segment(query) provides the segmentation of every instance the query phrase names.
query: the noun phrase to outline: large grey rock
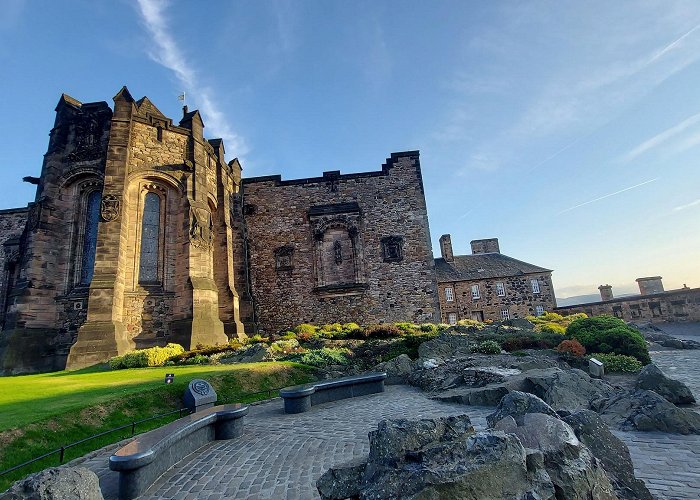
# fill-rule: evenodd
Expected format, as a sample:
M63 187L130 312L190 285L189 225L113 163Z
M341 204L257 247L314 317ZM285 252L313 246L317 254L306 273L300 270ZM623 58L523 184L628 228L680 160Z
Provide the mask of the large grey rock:
M372 371L379 372L383 372L387 373L387 379L385 380L385 384L404 384L408 383L408 378L413 370L415 362L406 354L401 354L401 355L388 361L379 364L374 367Z
M639 389L651 390L663 397L668 401L674 404L692 404L696 402L695 398L689 388L684 383L667 377L655 364L648 364L638 374L636 386Z
M356 461L330 469L316 483L322 499L356 498L361 499L468 499L476 500L517 499L536 499L553 500L557 498L611 500L617 497L603 469L567 424L552 416L535 413L526 415L520 427L511 416L503 420L507 432L492 429L475 433L467 416L409 421L405 420L381 421L377 430L370 433L370 450L366 463Z
M76 468L61 467L59 468L50 468L31 475L24 479L13 484L11 488L0 495L0 500L102 500L103 496L101 492L97 475L88 469L80 467Z
M508 416L512 417L518 424L522 425L523 416L530 413L539 413L549 415L558 419L557 413L546 403L535 395L519 391L513 391L502 398L498 404L496 412L487 416L486 419L489 425L493 426L499 421Z
M578 369L563 370L559 369L551 369L539 374L526 374L522 390L536 395L556 410L563 409L573 410L578 409L589 409L591 401L611 396L616 392L614 388L603 381L591 378L588 374Z
M422 343L418 349L419 358L425 359L434 358L432 359L444 360L450 358L464 356L469 356L471 352L470 347L474 342L473 338L467 335L463 335L451 333L443 333L434 339Z
M256 343L240 351L235 355L224 359L221 363L244 363L261 362L261 361L273 359L273 354L268 346L262 343Z
M652 500L652 496L642 480L635 478L633 465L628 448L625 443L612 434L599 415L590 410L580 410L563 418L564 422L570 425L577 437L593 454L601 463L609 478L619 498L629 500Z
M653 391L639 389L632 392L617 393L612 397L592 402L592 409L599 413L604 421L610 426L624 430L651 431L657 431L681 434L700 434L700 415L691 410L677 407Z
M516 435L526 449L538 450L543 456L544 467L552 482L559 498L581 500L593 498L600 499L613 499L617 497L605 471L587 447L581 443L570 426L556 417L540 413L526 413L520 417L519 423L510 415L496 423L492 428Z

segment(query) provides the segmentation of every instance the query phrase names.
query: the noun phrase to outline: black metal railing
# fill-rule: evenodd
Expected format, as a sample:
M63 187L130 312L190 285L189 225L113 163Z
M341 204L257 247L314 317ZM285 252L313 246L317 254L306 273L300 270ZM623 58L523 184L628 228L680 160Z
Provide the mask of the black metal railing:
M57 454L59 455L59 465L64 463L65 455L66 450L101 437L130 428L130 433L132 437L136 434L137 425L147 422L163 418L179 412L179 418L192 413L188 408L182 408L142 419L133 421L124 425L113 428L68 444L37 457L2 471L0 471L0 477ZM273 393L277 393L283 387L279 387L245 394L240 396L239 399L249 398L265 394L267 398L256 400L261 401L274 398ZM241 401L217 401L217 404L223 404L236 403Z

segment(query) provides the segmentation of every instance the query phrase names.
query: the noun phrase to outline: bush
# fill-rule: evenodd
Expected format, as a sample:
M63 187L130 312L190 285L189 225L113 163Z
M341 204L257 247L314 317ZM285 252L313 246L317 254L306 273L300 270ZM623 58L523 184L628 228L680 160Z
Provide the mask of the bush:
M318 328L311 324L300 324L293 329L293 331L296 335L297 339L304 342L309 341L317 337Z
M604 372L627 372L632 373L640 371L643 365L639 360L632 356L608 353L596 353L591 356L604 363Z
M300 348L298 341L294 339L290 339L286 340L280 340L273 342L270 346L273 354L278 355L284 355L292 353L298 351Z
M168 360L184 353L184 349L181 345L169 343L164 347L155 347L147 349L137 350L132 351L124 355L112 358L109 362L111 369L121 369L159 366L163 366Z
M267 337L262 337L261 335L257 334L253 336L248 338L247 341L248 344L264 343L268 343L270 339Z
M403 331L395 325L391 324L376 324L367 326L364 330L362 334L364 338L385 338L400 337L403 335Z
M485 325L485 324L479 321L470 319L465 319L457 321L457 325L460 326L469 327L473 327L479 330L483 329Z
M510 352L526 349L551 349L556 347L563 340L560 334L537 333L535 334L520 334L507 336L501 343L503 350Z
M482 342L471 349L475 352L486 354L500 354L501 350L501 346L495 341L491 340L487 340Z
M542 333L546 333L562 335L566 334L566 327L560 324L554 323L544 323L546 324L537 325L536 330Z
M419 330L422 332L427 333L435 333L439 330L436 324L428 323L424 323L419 326Z
M307 365L318 367L324 367L328 365L345 365L349 363L351 351L347 349L339 348L324 348L320 349L310 350L302 354L289 358Z
M611 353L632 356L644 364L649 364L651 361L645 340L638 330L629 326L621 319L610 316L598 316L590 318L580 318L571 323L567 329L567 335L577 340L590 352Z
M345 335L346 336L350 336L357 335L362 329L362 327L356 323L352 322L350 322L342 325L342 331Z
M208 364L210 360L207 356L200 354L198 354L185 360L183 364L189 365L193 365Z
M439 323L437 326L437 330L440 332L449 329L451 325L444 323Z
M585 355L586 351L585 347L581 345L578 341L574 339L575 340L564 340L556 347L555 351L574 357L580 357Z

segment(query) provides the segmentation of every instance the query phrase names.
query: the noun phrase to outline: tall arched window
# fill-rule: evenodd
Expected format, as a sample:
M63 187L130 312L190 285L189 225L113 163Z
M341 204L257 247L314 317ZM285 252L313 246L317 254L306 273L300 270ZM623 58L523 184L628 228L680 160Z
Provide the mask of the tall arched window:
M100 209L101 199L101 191L92 191L87 198L85 217L85 221L81 260L80 285L89 285L92 279L94 272L95 257Z
M158 283L158 269L160 237L160 212L161 198L155 193L149 192L145 194L142 222L141 244L139 274L139 282L144 283Z

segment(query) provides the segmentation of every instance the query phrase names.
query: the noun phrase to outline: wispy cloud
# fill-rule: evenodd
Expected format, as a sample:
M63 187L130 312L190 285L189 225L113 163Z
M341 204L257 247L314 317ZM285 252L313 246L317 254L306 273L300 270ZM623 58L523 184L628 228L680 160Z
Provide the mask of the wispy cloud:
M660 178L654 178L646 181L602 196L571 207L561 211L556 214L560 215L593 203L615 196L620 194L640 187L649 184L658 180Z
M223 138L229 151L240 157L248 151L243 139L233 129L220 109L211 89L201 84L196 71L187 61L176 41L171 35L166 16L166 10L170 3L166 0L137 0L139 11L145 26L158 49L148 53L149 57L156 62L171 70L188 95L192 97L204 116L205 124L212 132L216 136Z
M663 144L676 137L700 121L700 113L693 115L672 127L671 127L643 142L622 156L622 161L628 162L649 151Z
M673 208L673 211L679 211L687 209L696 206L700 205L700 199L698 199L694 201L686 204L677 206Z

